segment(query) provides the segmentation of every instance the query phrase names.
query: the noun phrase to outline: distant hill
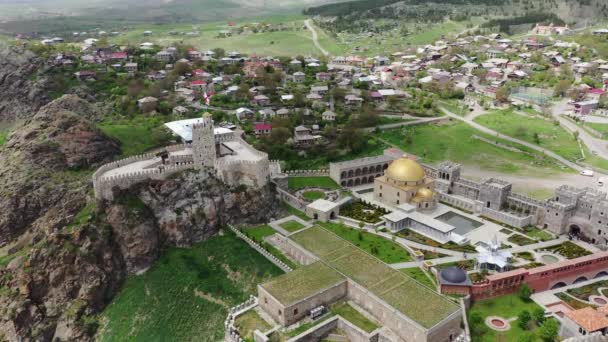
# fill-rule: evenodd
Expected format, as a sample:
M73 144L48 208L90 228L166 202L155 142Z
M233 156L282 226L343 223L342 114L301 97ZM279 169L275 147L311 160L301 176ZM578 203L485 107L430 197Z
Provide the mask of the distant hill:
M502 19L507 21L494 23L503 28L507 27L510 20L519 25L537 22L554 22L555 24L563 22L573 25L590 24L599 20L605 20L608 16L608 2L603 0L455 0L357 0L310 7L303 11L305 15L322 17L319 20L332 23L324 25L325 29L334 26L334 31L360 31L368 28L370 19L390 19L395 20L434 23L449 19L459 21L466 20L472 17L484 17L488 19Z
M242 18L260 17L269 15L301 13L302 9L327 3L332 0L89 0L85 1L75 0L0 0L0 32L11 33L19 32L28 33L40 33L77 30L88 30L109 25L129 25L147 23L191 23L203 21L218 21Z

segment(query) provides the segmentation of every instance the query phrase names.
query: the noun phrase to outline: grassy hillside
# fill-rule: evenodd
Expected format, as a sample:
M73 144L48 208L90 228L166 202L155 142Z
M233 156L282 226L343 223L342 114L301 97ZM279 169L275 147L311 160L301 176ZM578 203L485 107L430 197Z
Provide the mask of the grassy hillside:
M281 273L279 269L232 234L216 236L189 249L171 249L165 252L150 270L140 276L134 276L129 279L120 293L100 316L101 326L98 337L102 341L221 341L224 335L224 320L230 307L242 302L255 293L257 284Z

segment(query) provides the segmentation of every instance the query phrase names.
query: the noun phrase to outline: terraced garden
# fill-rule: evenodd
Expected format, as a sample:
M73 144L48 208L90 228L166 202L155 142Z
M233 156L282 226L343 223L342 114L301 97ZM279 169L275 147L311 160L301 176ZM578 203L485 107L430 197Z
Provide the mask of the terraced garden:
M371 255L366 253L338 237L322 227L316 226L292 236L293 240L319 257L330 266L353 280L362 286L367 288L389 304L426 328L430 328L451 314L458 310L458 306L451 302L446 298L404 274L390 267Z
M573 259L585 256L592 254L591 252L585 249L570 241L566 241L561 244L545 248L544 249L560 255L568 259Z
M333 269L321 262L317 262L283 275L261 285L265 289L275 297L280 302L285 305L289 305L307 297L319 291L330 287L345 279L345 278Z

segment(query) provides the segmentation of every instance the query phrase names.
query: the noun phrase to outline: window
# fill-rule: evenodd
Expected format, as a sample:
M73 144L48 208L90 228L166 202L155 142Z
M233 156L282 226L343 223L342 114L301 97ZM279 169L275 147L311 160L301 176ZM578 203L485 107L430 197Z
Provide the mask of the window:
M279 308L278 313L280 315L282 315L282 312Z
M264 301L265 302L263 303L268 304L268 300L265 296Z
M297 315L298 314L298 310L296 307L293 312L294 315Z

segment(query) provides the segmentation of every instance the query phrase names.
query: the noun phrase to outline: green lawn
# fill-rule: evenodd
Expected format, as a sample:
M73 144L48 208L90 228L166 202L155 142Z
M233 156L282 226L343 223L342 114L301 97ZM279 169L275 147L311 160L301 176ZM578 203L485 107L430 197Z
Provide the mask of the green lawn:
M442 100L439 104L444 107L451 112L452 112L460 116L464 116L470 113L468 106L463 102L455 99L451 99L453 100Z
M399 270L412 278L425 285L432 289L436 289L436 284L427 276L425 271L418 267L415 267L411 268L401 269Z
M276 233L277 233L273 228L268 225L261 225L256 227L250 228L244 228L243 231L246 235L256 242L261 243L264 239L265 237L270 236Z
M331 223L320 223L318 224L333 232L339 236L380 259L386 263L390 264L394 263L405 262L413 260L408 251L406 250L396 243L383 237L339 224Z
M224 338L224 322L229 308L246 300L250 294L256 294L257 284L283 273L279 269L233 234L228 233L223 236L216 236L189 249L172 248L165 251L158 261L143 275L130 277L121 291L101 315L102 327L97 338L102 341L125 341L129 340L150 341L177 341L192 340L195 335L197 341L217 341Z
M501 110L475 118L475 122L509 136L546 148L571 161L576 161L582 157L578 143L571 134L559 125L554 124L555 121L532 117L526 117L515 114L510 110ZM535 134L538 139L535 138Z
M532 301L525 302L516 294L511 294L490 299L474 302L468 312L469 314L474 311L479 312L484 319L489 316L499 316L507 319L518 316L522 311L527 310L531 312L540 307ZM487 342L504 341L517 341L520 336L524 334L524 330L520 328L516 320L511 323L511 328L508 332L499 333L488 328L483 336L474 336L473 341Z
M335 314L339 315L356 326L369 333L377 329L380 326L378 325L367 318L349 304L345 302L341 302L333 305L330 307L330 311Z
M171 137L167 131L163 127L163 121L156 118L139 118L131 120L124 120L113 122L103 122L98 125L102 132L121 143L122 157L141 154L151 149L164 146L169 143Z
M534 152L530 155L509 151L478 140L472 137L476 135L510 144L489 135L485 135L464 123L460 122L453 122L445 125L425 125L385 131L375 134L380 138L400 148L405 151L421 157L424 162L435 163L448 160L476 167L481 169L530 176L544 176L564 172L563 168L551 159ZM524 146L517 146L518 149L527 150Z
M288 185L289 189L294 190L298 190L311 187L314 187L330 189L339 189L339 185L329 177L325 176L320 176L316 177L288 177Z
M235 319L235 325L242 337L246 339L253 339L253 334L256 329L264 332L270 330L271 326L267 322L262 319L258 313L254 310L251 310L240 316Z
M304 225L297 221L291 220L284 223L280 224L281 227L289 232L294 232L301 229L305 227Z
M526 235L530 237L535 238L540 241L548 241L556 238L551 234L545 230L540 229L535 227L528 227L530 228L526 228Z
M309 201L314 201L320 199L324 199L325 197L325 193L321 191L307 191L302 194L303 198Z
M587 126L600 133L601 135L602 133L602 139L608 139L608 124L598 123L585 123L585 126Z

